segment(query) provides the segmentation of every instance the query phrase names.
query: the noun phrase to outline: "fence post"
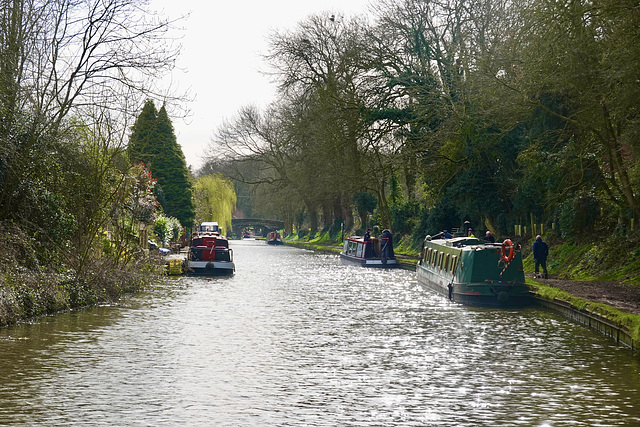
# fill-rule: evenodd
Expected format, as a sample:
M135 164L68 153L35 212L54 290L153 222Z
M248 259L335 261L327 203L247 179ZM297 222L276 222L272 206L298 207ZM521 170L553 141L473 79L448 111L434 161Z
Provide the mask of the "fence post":
M532 235L534 235L536 234L535 231L536 230L534 222L533 214L531 212L530 215L530 221L531 225Z

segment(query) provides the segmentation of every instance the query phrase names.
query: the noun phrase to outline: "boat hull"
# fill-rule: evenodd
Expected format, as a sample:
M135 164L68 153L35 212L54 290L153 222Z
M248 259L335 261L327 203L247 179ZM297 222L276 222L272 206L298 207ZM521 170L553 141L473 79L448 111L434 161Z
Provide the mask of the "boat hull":
M451 301L471 306L498 308L519 308L529 306L534 302L528 286L523 283L503 283L499 282L485 283L457 283L449 278L437 275L420 265L417 265L416 270L418 283L424 288L442 295Z
M235 265L233 262L225 261L199 261L190 260L186 262L185 272L189 275L212 276L233 275L235 271Z
M344 261L348 263L352 263L360 265L365 267L378 268L395 268L401 266L395 258L390 259L374 258L364 258L348 255L341 253L340 258Z

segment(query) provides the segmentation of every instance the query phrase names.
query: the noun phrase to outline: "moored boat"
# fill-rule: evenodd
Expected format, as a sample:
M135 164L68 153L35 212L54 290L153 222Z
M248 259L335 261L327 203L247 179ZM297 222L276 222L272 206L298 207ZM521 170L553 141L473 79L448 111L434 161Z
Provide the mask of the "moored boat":
M268 233L267 238L267 244L274 245L283 245L284 243L282 240L281 235L276 231Z
M345 261L359 264L366 267L389 268L399 267L399 263L395 257L390 239L386 238L374 238L366 239L360 236L352 236L345 239L343 248L340 254L340 258Z
M443 238L433 239L428 235L424 241L421 257L416 267L417 279L420 285L444 295L450 300L469 305L492 307L519 307L531 304L532 300L529 288L525 283L521 251L508 239L501 243L486 242L473 237L458 237L447 239Z
M220 229L217 222L204 222L199 225L197 232L193 236L185 264L185 273L195 275L232 275L235 271L235 265L233 261L233 250L229 248L229 244L228 239L220 234Z

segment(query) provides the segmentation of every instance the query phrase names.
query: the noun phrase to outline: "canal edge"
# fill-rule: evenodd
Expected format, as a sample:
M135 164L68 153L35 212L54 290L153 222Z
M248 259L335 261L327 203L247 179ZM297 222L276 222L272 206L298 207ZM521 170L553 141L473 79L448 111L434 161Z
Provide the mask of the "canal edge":
M626 326L605 317L592 311L575 307L572 303L558 299L551 300L537 294L533 289L531 295L537 305L543 308L561 315L571 320L588 327L594 329L631 349L634 353L638 354L638 342L634 340L630 331Z

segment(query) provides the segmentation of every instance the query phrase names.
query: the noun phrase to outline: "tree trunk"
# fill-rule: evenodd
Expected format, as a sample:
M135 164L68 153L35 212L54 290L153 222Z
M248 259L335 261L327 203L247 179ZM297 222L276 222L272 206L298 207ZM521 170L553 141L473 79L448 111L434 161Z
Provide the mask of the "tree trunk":
M618 134L613 125L607 107L603 101L602 105L605 122L606 135L603 139L610 156L610 164L612 171L619 181L623 197L636 220L640 219L640 208L637 200L634 194L633 187L627 171L627 167L622 156L622 147L618 138Z
M325 228L329 227L332 223L332 218L333 218L331 206L331 202L325 200L322 204L322 216L323 216L322 220L323 228Z

